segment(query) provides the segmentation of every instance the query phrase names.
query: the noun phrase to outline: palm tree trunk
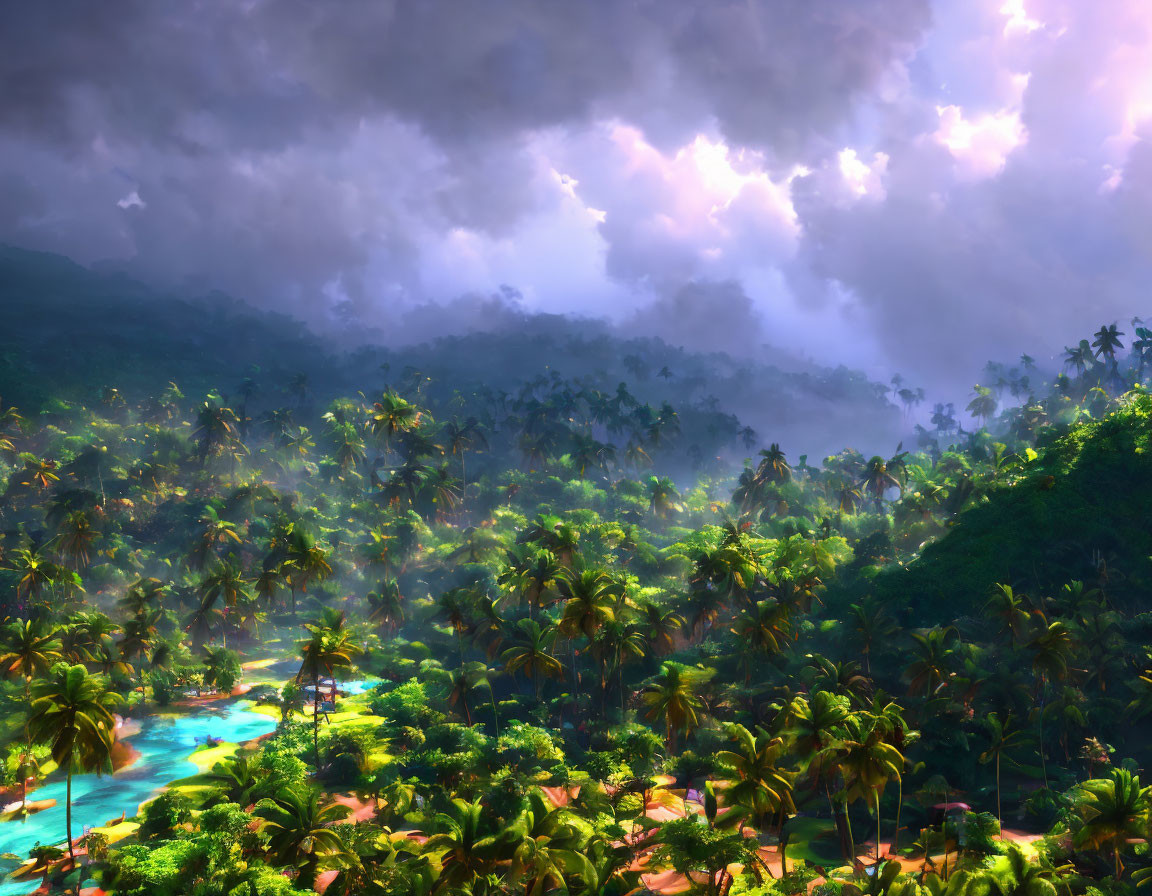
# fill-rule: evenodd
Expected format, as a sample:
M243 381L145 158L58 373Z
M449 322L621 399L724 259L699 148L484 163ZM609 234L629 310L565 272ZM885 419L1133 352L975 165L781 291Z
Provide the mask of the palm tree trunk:
M899 855L899 848L898 843L900 832L900 823L902 808L903 793L902 782L902 777L898 777L898 801L896 813L896 824L890 849L890 854Z
M70 754L68 758L67 773L66 796L66 829L69 853L73 866L75 863L75 856L72 835L71 787L72 779L72 758Z
M847 799L845 798L842 805L842 809L849 846L849 858L850 862L855 863L857 849L854 838Z
M1001 839L1003 839L1002 814L1001 805L1001 765L1000 760L1002 752L998 750L996 756L996 783L997 805L997 820L1000 827L1000 831Z
M26 721L25 725L26 745L25 760L21 763L22 793L21 814L23 818L26 812L28 771L27 764L32 754L32 745L29 722L31 711L31 703L30 690L31 676L25 678Z
M314 679L314 716L313 720L314 738L314 753L316 770L319 774L320 766L320 756L318 746L318 733L320 702L319 679L317 674Z
M881 823L880 800L880 792L878 788L875 793L876 831L876 843L875 858L876 866L879 867L881 860Z

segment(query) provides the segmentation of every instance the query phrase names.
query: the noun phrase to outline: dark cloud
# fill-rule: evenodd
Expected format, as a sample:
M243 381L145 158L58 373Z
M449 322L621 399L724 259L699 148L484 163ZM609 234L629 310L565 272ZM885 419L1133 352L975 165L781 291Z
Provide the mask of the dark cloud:
M1073 0L978 0L961 4L915 0L393 0L270 0L100 4L65 0L11 5L0 38L0 240L122 266L149 280L215 286L322 324L419 333L497 322L512 327L519 313L543 310L594 312L702 349L773 340L817 352L822 360L883 364L940 384L967 383L989 354L1052 351L1090 325L1136 313L1151 256L1152 158L1142 132L1150 113L1152 18L1139 0L1097 6ZM507 282L523 299L488 298Z
M739 283L729 282L692 282L642 308L623 325L625 329L641 335L659 337L670 344L704 351L727 352L740 356L762 355L765 336L762 319Z

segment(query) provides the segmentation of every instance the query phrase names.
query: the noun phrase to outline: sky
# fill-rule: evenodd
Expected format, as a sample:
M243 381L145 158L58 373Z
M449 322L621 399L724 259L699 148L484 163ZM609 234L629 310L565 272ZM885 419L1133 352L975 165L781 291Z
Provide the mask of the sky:
M1152 183L1152 5L1142 0L510 0L194 0L188 2L54 0L10 5L0 43L0 242L53 251L166 285L221 290L327 328L378 328L396 341L487 325L506 307L607 317L627 332L656 335L693 348L847 364L936 389L969 389L987 359L1011 361L1024 351L1044 361L1104 324L1151 312Z

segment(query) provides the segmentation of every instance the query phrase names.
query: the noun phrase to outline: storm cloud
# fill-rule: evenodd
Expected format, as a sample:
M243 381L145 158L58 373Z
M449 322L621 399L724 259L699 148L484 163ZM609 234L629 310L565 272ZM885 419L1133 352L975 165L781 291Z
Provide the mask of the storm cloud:
M357 0L91 4L77 1L13 5L0 38L0 241L56 251L170 285L224 290L328 328L367 327L386 334L454 331L539 310L599 315L691 347L758 353L768 343L800 356L904 372L930 386L967 386L988 357L1052 353L1101 323L1143 312L1152 240L1152 153L1146 141L1152 112L1152 13L1138 0L1096 5L1070 0L797 0L560 2L556 0Z

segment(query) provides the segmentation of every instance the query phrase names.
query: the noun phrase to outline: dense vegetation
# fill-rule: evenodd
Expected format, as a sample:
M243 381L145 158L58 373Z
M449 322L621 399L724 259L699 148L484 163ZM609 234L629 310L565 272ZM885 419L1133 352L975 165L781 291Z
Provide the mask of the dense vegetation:
M22 804L45 777L107 770L115 753L113 717L199 711L209 690L226 695L263 660L292 660L291 673L248 693L279 720L273 736L223 753L203 774L147 802L134 822L37 847L35 868L55 888L93 877L107 893L506 893L619 894L680 884L710 893L801 893L817 878L824 893L1082 893L1123 891L1144 879L1152 790L1139 784L1150 728L1148 452L1152 399L1141 387L1152 334L1140 327L1128 356L1115 326L1068 351L1068 372L1048 381L1027 357L976 389L968 411L980 424L966 432L952 406L937 404L912 449L871 457L847 448L817 464L762 439L707 388L758 368L676 352L655 342L568 339L562 334L476 336L402 352L370 349L333 355L297 328L220 305L216 322L194 322L199 306L65 303L66 292L100 296L116 283L60 268L58 260L17 256L29 299L9 332L0 420L3 737L10 797ZM773 371L771 385L880 413L910 412L924 397L899 381L881 390L850 373ZM223 346L206 357L178 342L182 323ZM552 365L475 359L479 347ZM103 337L107 306L118 334L137 329L121 343ZM341 687L351 679L379 681L359 696ZM48 337L58 321L73 334L65 347Z

